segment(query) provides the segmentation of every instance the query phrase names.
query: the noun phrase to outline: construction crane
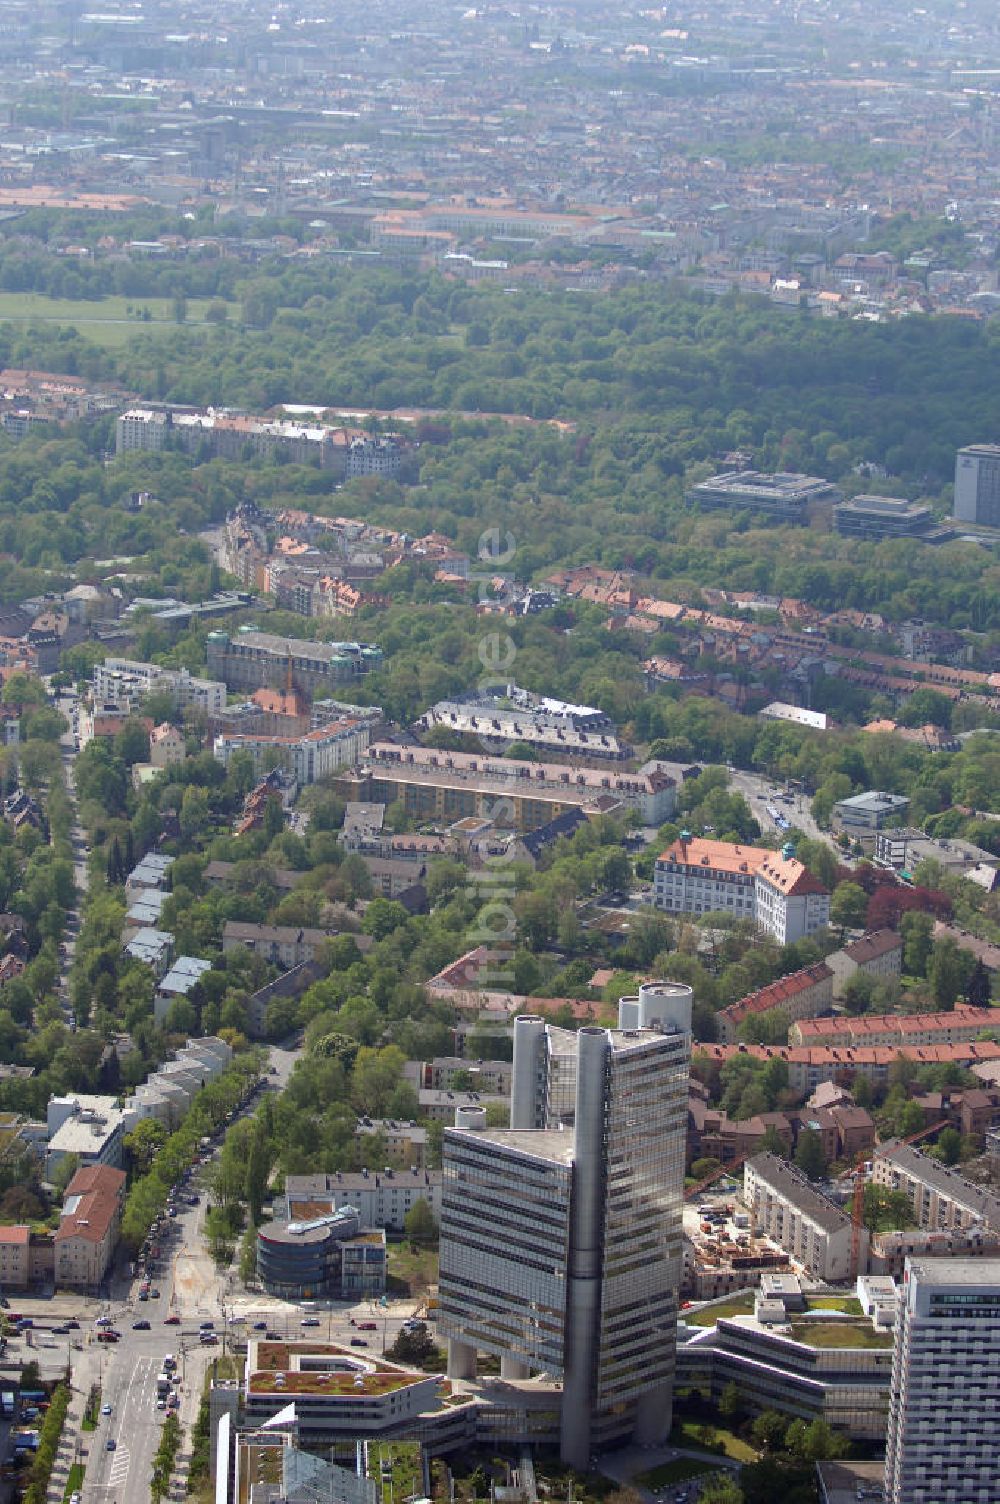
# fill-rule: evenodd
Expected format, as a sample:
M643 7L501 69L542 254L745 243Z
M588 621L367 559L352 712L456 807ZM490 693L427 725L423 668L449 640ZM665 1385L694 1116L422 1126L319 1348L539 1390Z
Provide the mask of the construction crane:
M718 1180L728 1176L736 1176L744 1164L744 1157L740 1157L732 1165L722 1166L684 1191L684 1201L694 1200L706 1189Z

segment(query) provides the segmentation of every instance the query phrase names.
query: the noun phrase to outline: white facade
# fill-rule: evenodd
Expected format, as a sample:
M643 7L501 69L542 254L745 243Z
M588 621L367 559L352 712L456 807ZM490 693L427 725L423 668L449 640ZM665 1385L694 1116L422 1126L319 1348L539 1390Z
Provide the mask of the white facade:
M197 678L184 669L175 670L140 661L108 657L103 663L95 665L92 681L94 704L132 707L151 693L167 693L177 708L191 707L210 715L220 713L226 706L226 687L222 682Z
M853 1277L857 1271L852 1268L852 1225L850 1216L819 1193L800 1172L779 1157L769 1153L762 1153L747 1161L744 1170L744 1198L755 1231L768 1237L792 1256L807 1272L824 1281L837 1282ZM867 1253L867 1234L862 1228L859 1240L859 1260L862 1267Z
M118 416L116 424L116 452L143 451L157 452L163 449L165 436L170 426L169 416L166 412L143 409L132 409Z
M897 1317L886 1454L885 1493L888 1504L995 1504L1000 1495L1000 1458L996 1443L996 1421L1000 1398L1000 1259L907 1259Z
M784 945L823 929L829 922L829 894L804 866L791 856L744 845L683 835L657 859L654 871L654 904L669 913L688 914L719 912L752 921Z
M344 720L312 730L299 737L241 734L219 734L213 741L213 756L227 768L235 753L247 753L253 760L255 776L260 777L276 767L284 768L303 786L319 781L338 769L359 762L370 742L371 726L365 722Z

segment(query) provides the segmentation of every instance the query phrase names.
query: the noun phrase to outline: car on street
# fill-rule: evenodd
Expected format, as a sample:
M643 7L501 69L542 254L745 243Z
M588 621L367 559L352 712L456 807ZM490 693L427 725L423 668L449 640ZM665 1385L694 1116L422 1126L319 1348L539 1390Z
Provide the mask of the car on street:
M258 1321L253 1324L253 1331L267 1331L267 1325L266 1321Z
M303 1318L300 1323L303 1328L310 1327L319 1327L321 1323L319 1317L312 1316Z
M151 1329L151 1324L149 1320L145 1319L138 1319L132 1323L132 1329L138 1331L147 1331Z
M68 1330L80 1330L80 1321L71 1318L66 1324Z
M156 1400L156 1406L157 1410L162 1411L166 1411L166 1400L161 1397Z
M350 1340L350 1345L354 1347L366 1348L368 1347L368 1343L364 1338L352 1337Z
M165 1318L164 1319L164 1324L174 1326L181 1325L181 1320L180 1316L176 1314L172 1314Z
M112 1415L112 1407L110 1403L104 1403L101 1407L101 1414L107 1416Z
M149 1299L149 1295L148 1291L140 1289L138 1296L138 1300L141 1302L147 1302Z
M117 1444L115 1438L109 1437L106 1441L106 1450L110 1452L116 1451Z
M217 1345L218 1341L217 1335L213 1332L202 1332L200 1335L200 1342L204 1345Z
M108 1328L112 1326L112 1319L108 1316L102 1316L97 1318L95 1325L99 1328Z

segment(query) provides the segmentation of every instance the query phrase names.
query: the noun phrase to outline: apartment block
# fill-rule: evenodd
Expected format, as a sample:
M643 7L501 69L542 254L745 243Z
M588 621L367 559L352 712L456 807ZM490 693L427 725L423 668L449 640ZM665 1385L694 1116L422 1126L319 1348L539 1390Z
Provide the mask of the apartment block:
M56 1285L96 1289L104 1278L113 1258L119 1235L125 1199L126 1176L121 1170L103 1164L79 1168L67 1186L59 1225L54 1235Z
M428 1205L436 1220L440 1221L442 1198L442 1171L411 1168L403 1170L346 1172L322 1174L288 1175L285 1181L286 1214L289 1219L305 1220L347 1207L356 1208L364 1225L400 1234L405 1230L405 1219L410 1210L421 1200Z
M874 1184L905 1193L911 1202L914 1219L921 1228L939 1230L979 1228L1000 1229L1000 1198L967 1180L955 1170L949 1169L912 1146L899 1141L891 1141L880 1146L873 1156L872 1180Z
M834 975L833 991L835 999L841 999L849 981L860 973L874 980L890 979L901 975L902 939L898 932L886 928L866 935L826 957L826 963Z
M290 736L238 733L217 735L213 742L213 755L226 769L236 754L248 755L252 759L255 777L260 777L275 768L282 768L304 787L329 776L337 770L360 761L369 745L371 730L369 723L344 718L297 736Z
M168 412L134 408L120 415L116 421L116 454L136 451L157 452L163 450L170 428L170 417Z
M286 970L305 961L312 961L325 943L336 936L336 931L290 926L276 926L229 920L224 923L222 949L225 954L241 946L263 957L272 964L281 966ZM361 949L367 949L371 942L367 935L351 936Z
M388 804L399 798L413 818L450 824L467 817L490 818L497 827L530 832L575 808L592 815L635 809L643 824L660 824L673 814L676 804L676 781L653 760L635 772L583 767L572 764L536 763L381 742L372 744L362 765L335 780L336 789L346 800Z
M982 1031L997 1027L1000 1017L999 1010L962 1007L939 1013L907 1015L886 1014L803 1019L794 1024L790 1032L790 1044L802 1046L889 1046L901 1051L912 1046L969 1042L976 1040Z
M737 1041L740 1027L747 1019L778 1009L788 1017L790 1024L803 1019L813 1019L833 1006L833 974L825 963L818 963L770 983L716 1013L716 1026L719 1039L729 1044Z
M886 1450L885 1495L889 1504L995 1504L1000 1486L996 1441L996 1420L1000 1396L1000 1259L910 1258L906 1264L897 1319Z
M798 1170L773 1154L763 1153L748 1161L744 1169L744 1198L755 1231L768 1237L782 1248L810 1274L825 1281L836 1282L853 1277L856 1272L852 1267L852 1226L849 1214L818 1192ZM858 1264L863 1269L867 1251L867 1232L862 1228Z
M226 685L221 682L197 678L184 669L175 670L140 661L110 657L94 667L92 678L92 694L95 705L135 709L147 695L160 694L168 695L176 709L192 708L208 715L216 715L226 707Z

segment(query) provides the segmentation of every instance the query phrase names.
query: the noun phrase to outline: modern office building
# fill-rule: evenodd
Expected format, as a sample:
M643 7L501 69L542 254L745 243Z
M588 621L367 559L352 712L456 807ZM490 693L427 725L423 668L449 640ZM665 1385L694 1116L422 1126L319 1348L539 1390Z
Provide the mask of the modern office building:
M384 1230L363 1229L359 1211L346 1205L335 1211L325 1212L305 1220L276 1220L264 1224L257 1231L257 1273L265 1290L288 1301L327 1296L349 1300L373 1299L385 1292L386 1251Z
M867 495L859 495L851 499L840 502L833 509L834 527L840 535L881 541L894 538L925 537L935 529L935 518L929 507L920 505L904 498Z
M286 687L289 679L295 688L305 693L328 693L332 686L349 682L380 667L382 662L382 650L372 644L356 642L315 642L303 639L281 637L251 628L241 628L233 634L219 631L208 634L206 650L209 673L217 675L231 690L253 690L267 686Z
M911 801L905 796L879 791L868 791L836 802L832 807L831 822L834 831L873 842L875 833L905 815Z
M797 473L764 474L751 470L719 473L697 484L687 491L685 498L689 504L696 503L706 509L729 508L763 513L777 522L805 525L809 522L810 507L819 502L828 503L840 501L840 492L826 480Z
M645 984L636 997L621 999L617 1030L587 1027L574 1034L526 1014L515 1022L510 1131L458 1126L445 1132L438 1329L449 1341L449 1374L457 1379L474 1377L477 1351L500 1357L502 1378L516 1384L541 1375L562 1381L559 1424L561 1456L571 1466L586 1469L595 1450L620 1442L659 1443L670 1433L681 1251L681 1219L692 996L690 988L666 982Z
M1000 527L1000 444L973 444L957 451L954 490L954 518L959 521L981 525Z
M885 1493L888 1504L994 1504L1000 1496L1000 1458L996 1443L996 1420L1000 1396L1000 1259L907 1259L897 1317L886 1452Z

